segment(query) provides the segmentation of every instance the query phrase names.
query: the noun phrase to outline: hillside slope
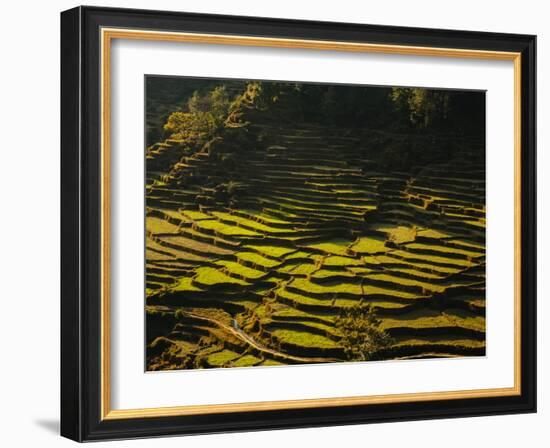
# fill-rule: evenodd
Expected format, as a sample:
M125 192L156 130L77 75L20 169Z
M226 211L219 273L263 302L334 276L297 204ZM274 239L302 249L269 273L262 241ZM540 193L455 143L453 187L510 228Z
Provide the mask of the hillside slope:
M449 145L443 136L436 139L338 127L323 127L304 123L276 126L253 124L248 131L254 144L241 147L237 153L219 140L192 154L171 140L155 145L148 151L147 172L146 253L147 364L148 370L346 361L336 321L342 310L358 304L371 304L394 343L381 354L382 359L485 355L485 214L484 163L480 143L464 140L452 143L461 145L460 156L418 167L413 162L398 171L383 169L374 160L380 145Z

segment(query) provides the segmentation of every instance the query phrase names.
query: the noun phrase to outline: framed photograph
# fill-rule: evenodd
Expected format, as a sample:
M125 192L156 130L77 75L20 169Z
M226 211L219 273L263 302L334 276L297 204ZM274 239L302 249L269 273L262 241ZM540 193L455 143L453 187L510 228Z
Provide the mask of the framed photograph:
M535 36L88 7L80 7L61 13L62 322L61 435L78 441L533 412L536 408L536 353Z

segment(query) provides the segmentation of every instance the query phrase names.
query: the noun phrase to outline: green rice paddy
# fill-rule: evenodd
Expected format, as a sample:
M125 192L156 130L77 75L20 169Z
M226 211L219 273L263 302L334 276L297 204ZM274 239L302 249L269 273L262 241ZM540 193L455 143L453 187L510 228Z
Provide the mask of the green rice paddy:
M485 237L485 192L471 172L482 172L483 167L461 160L433 163L414 175L400 172L383 173L356 168L365 156L350 138L337 136L347 133L304 125L282 129L256 125L256 132L273 136L279 144L243 149L246 162L231 175L247 185L247 194L230 205L217 199L211 189L192 184L192 180L207 176L212 184L225 182L224 170L218 169L219 158L203 155L187 156L174 177L148 181L146 228L146 295L148 314L148 366L149 370L265 366L315 362L347 361L336 322L341 312L359 304L371 304L383 328L394 340L383 359L481 355L485 353ZM191 179L188 186L180 179Z

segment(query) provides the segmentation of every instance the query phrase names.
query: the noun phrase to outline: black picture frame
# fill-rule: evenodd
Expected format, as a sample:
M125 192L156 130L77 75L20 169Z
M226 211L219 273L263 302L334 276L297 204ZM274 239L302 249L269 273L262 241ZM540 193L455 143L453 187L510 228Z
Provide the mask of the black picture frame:
M290 20L92 7L78 7L61 13L61 392L61 435L79 441L290 428L536 412L536 91L536 36L525 35ZM512 396L453 399L398 403L316 407L310 408L118 419L102 419L101 400L101 212L100 97L100 31L102 27L308 40L385 44L421 47L514 52L521 54L521 170L520 174L521 200L521 355L520 363L521 394Z

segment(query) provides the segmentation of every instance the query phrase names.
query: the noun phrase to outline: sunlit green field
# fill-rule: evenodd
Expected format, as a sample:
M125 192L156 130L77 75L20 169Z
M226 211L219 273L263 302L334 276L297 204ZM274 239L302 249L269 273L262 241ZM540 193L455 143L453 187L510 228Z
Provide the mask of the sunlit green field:
M146 206L146 266L147 364L148 370L261 366L344 361L350 361L342 345L342 333L335 321L346 309L369 303L392 343L379 354L380 359L401 359L485 355L485 210L484 167L471 159L452 160L430 164L416 173L364 169L369 165L355 138L343 130L304 125L279 127L266 125L253 126L253 132L274 136L277 144L263 144L243 149L246 162L232 171L231 178L246 185L246 192L231 206L218 200L211 188L192 181L201 177L225 183L228 173L219 167L219 159L203 154L191 154L180 159L177 178L148 171ZM148 153L150 159L167 148L159 146ZM368 135L361 135L361 141L368 141Z

